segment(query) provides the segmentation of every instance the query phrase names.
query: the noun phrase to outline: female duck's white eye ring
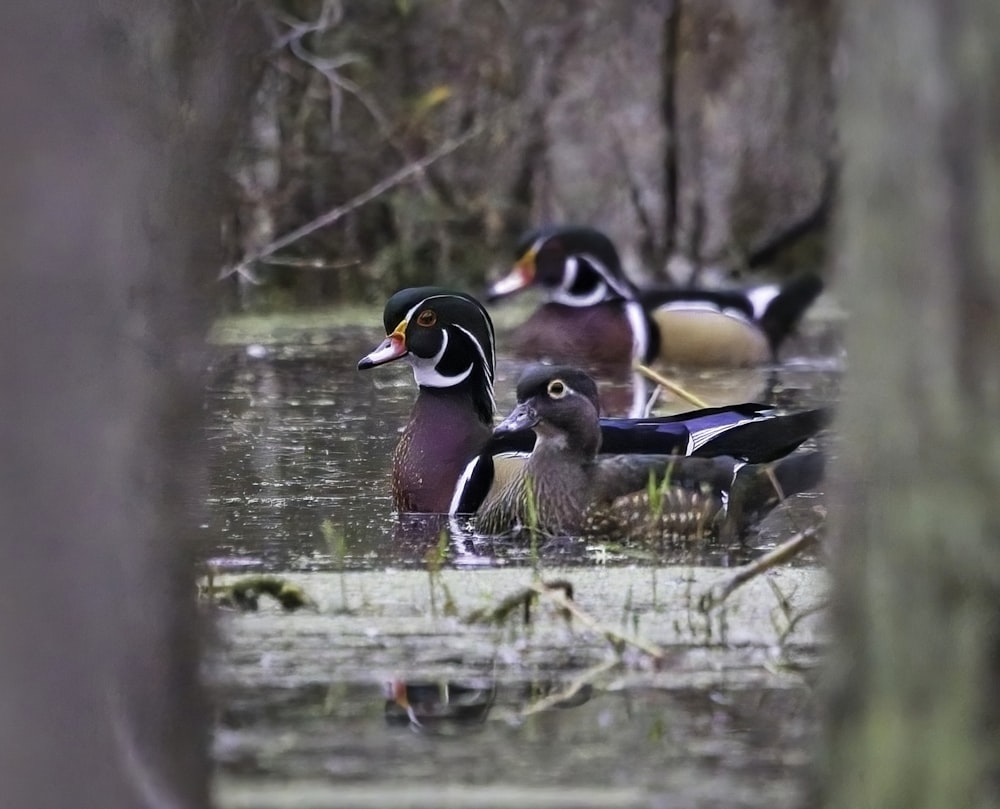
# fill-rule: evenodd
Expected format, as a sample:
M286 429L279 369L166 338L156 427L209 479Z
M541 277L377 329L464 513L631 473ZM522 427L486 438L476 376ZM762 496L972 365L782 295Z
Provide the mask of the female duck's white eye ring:
M567 393L568 389L562 380L557 379L551 381L548 385L547 392L550 397L554 399L562 399Z

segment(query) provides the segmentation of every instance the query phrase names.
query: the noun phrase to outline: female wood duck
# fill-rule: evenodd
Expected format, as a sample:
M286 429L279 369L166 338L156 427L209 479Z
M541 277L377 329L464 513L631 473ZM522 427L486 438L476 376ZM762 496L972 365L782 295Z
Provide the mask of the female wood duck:
M395 508L402 512L473 513L492 488L501 487L519 471L536 440L530 430L493 433L494 401L495 336L492 323L484 307L474 297L442 288L424 287L400 290L389 299L383 312L386 340L357 363L361 370L404 359L412 368L419 393L392 459L392 491ZM765 405L743 404L654 419L601 419L596 423L604 451L625 454L645 453L714 455L731 454L762 462L784 454L817 430L826 417L820 410L796 416L779 416Z
M667 288L640 290L625 276L616 247L606 235L592 228L579 226L548 226L529 233L518 243L516 264L508 275L490 287L487 299L494 300L537 284L549 298L516 332L514 350L521 357L579 364L604 371L631 368L634 359L646 363L658 360L667 365L705 367L747 367L776 360L779 347L823 287L820 278L809 274L782 284L763 285L745 290L719 290ZM637 416L646 386L637 377L636 396L631 415Z
M532 429L538 438L529 459L519 473L489 494L476 514L476 527L481 533L502 534L527 528L547 534L625 539L637 533L668 534L672 539L702 537L722 529L730 492L739 492L742 499L738 512L743 522L758 517L778 500L772 485L752 470L739 480L746 461L738 457L707 458L645 454L623 455L598 455L601 446L596 385L586 373L572 367L538 365L526 369L517 386L517 407L493 431L500 435ZM822 472L822 457L817 453L805 453L802 461L790 462L779 477L788 494L816 484Z

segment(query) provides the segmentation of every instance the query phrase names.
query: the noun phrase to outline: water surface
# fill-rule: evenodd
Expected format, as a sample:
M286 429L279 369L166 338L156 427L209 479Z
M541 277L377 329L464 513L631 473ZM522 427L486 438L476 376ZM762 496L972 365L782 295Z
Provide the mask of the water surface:
M278 342L216 345L208 397L211 474L210 518L205 531L205 554L232 563L241 561L271 570L330 569L329 530L344 538L347 566L370 569L386 562L422 561L420 546L436 540L436 523L424 529L419 519L401 521L393 514L388 484L391 453L416 394L409 367L401 362L358 373L356 362L384 337L378 325L285 332ZM825 346L824 324L816 325L816 332L789 346L784 366L750 371L673 375L690 389L738 401L768 401L792 408L827 403L835 394L839 378L839 361L816 352ZM499 415L507 413L514 403L513 389L522 364L499 355L496 386ZM603 384L603 392L627 404L631 397L626 384ZM711 554L720 565L746 559L741 554ZM690 409L686 403L670 402L664 404L667 413ZM809 505L814 495L795 498L793 509ZM759 544L766 546L779 537L772 531Z
M541 576L571 580L580 606L600 624L644 638L666 653L659 663L633 647L616 648L603 634L542 607L527 627L519 616L500 627L467 624L464 617L533 582L527 553L450 544L441 574L429 574L426 556L439 537L436 520L401 521L392 511L388 488L389 458L414 396L411 372L403 363L359 373L356 361L383 338L376 312L369 325L317 326L216 344L206 402L211 463L210 501L201 554L221 576L267 571L297 582L315 602L315 608L288 615L265 601L260 612L222 614L219 644L208 669L220 700L215 742L220 803L231 807L334 806L796 806L801 799L815 724L808 673L823 637L815 615L785 634L791 617L822 602L826 582L815 556L744 587L724 608L706 616L697 611L697 596L729 574L723 566L746 561L755 550L714 548L672 558L556 548L543 555ZM828 320L807 322L803 337L787 349L785 366L726 384L741 385L739 399L767 399L790 407L826 403L835 397L840 371ZM418 726L385 693L391 682L432 690L444 682L473 693L474 721L426 716ZM754 545L765 550L814 519L823 492L802 494L770 519ZM510 408L519 365L501 355L496 386L501 414ZM568 689L582 676L587 686L560 706L534 712L541 699ZM609 667L589 680L593 667Z

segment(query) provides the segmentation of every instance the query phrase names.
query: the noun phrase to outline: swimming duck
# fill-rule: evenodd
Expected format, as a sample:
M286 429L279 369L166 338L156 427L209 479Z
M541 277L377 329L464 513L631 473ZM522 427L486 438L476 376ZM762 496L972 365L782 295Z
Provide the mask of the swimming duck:
M678 538L700 538L724 531L730 535L738 534L779 501L773 485L737 454L707 458L660 454L602 455L596 383L586 373L573 367L539 365L526 368L517 385L517 406L493 431L499 436L531 429L538 439L526 464L500 487L490 491L476 512L476 529L483 534L504 534L530 528L544 534L624 539L638 535ZM814 452L786 458L778 457L778 479L786 495L815 485L823 471L822 455ZM739 493L739 527L725 526L729 496ZM803 411L804 420L814 424L815 412ZM805 440L805 431L799 431L798 444ZM786 452L795 448L788 442Z
M484 306L470 295L435 286L402 289L388 299L382 317L387 337L358 363L358 369L363 370L402 360L411 366L418 390L417 397L392 458L391 482L394 507L401 512L472 513L493 488L501 486L521 469L536 440L530 429L493 434L494 404L495 336L492 322ZM783 417L766 405L749 404L699 410L675 416L647 419L597 419L603 451L622 454L667 453L709 455L734 454L759 462L781 456L825 423L826 415L819 410Z
M535 229L519 240L514 268L488 289L487 300L494 301L535 285L543 290L547 299L516 331L512 348L520 357L581 365L600 372L630 370L634 362L690 367L748 367L776 361L780 346L822 290L822 280L808 273L784 282L729 290L663 287L639 290L624 273L617 249L606 235L591 227L560 225ZM647 391L644 378L636 376L631 416L642 415Z

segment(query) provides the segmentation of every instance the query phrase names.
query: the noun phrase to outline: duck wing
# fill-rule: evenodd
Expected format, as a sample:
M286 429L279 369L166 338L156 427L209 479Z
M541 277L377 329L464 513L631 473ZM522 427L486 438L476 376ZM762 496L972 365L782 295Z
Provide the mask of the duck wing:
M669 484L694 489L708 488L714 491L728 491L740 462L732 457L703 458L678 455L630 455L601 456L594 462L591 475L592 485L592 501L610 501L624 495L648 489L652 479L658 486L665 476L669 478Z

